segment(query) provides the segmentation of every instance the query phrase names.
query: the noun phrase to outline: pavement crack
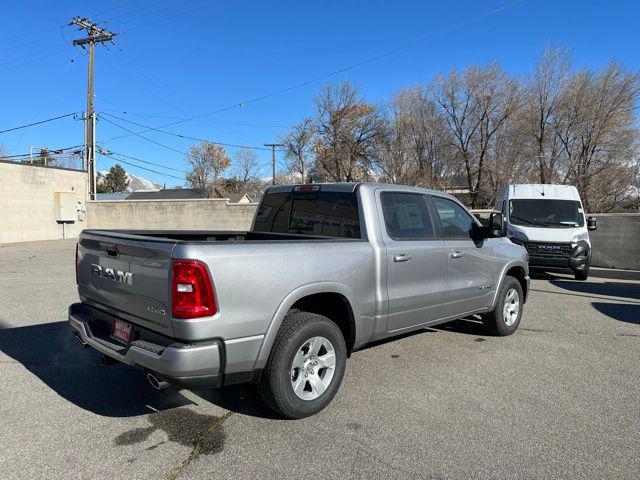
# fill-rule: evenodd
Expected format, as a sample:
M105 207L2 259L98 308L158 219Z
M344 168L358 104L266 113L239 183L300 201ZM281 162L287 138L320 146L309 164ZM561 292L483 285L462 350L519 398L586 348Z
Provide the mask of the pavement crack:
M180 473L187 465L200 456L204 444L208 436L225 422L234 412L228 412L220 417L215 419L212 423L199 434L188 457L174 466L172 470L165 476L165 480L175 480Z
M519 330L537 333L569 334L577 335L594 336L594 337L601 336L608 336L609 334L605 332L597 332L575 331L565 331L548 329L528 328L524 327L520 327ZM612 336L615 337L640 337L640 334L628 333L619 333Z

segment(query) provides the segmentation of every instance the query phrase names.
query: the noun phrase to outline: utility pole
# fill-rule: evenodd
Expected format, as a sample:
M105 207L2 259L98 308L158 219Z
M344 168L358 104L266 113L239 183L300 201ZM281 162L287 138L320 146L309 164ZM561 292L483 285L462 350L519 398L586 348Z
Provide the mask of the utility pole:
M276 167L275 149L279 147L283 147L285 145L281 144L277 144L274 143L270 144L264 144L265 147L270 147L272 150L272 185L275 185Z
M73 40L73 45L84 48L87 44L89 57L88 63L87 98L87 106L85 116L85 166L89 174L89 198L94 201L96 192L95 135L94 87L94 63L95 43L113 42L113 38L116 34L99 27L87 18L76 17L68 24L78 26L79 30L83 30L87 32L88 36L84 38Z

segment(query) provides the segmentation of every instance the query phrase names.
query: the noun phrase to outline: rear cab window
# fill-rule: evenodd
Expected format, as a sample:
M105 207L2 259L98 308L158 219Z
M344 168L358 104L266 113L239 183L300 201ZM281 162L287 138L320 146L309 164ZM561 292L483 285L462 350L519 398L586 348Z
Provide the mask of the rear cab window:
M299 234L325 237L361 239L361 233L357 195L353 192L335 192L327 191L297 192L290 192L268 193L264 196L256 215L253 231L288 234Z

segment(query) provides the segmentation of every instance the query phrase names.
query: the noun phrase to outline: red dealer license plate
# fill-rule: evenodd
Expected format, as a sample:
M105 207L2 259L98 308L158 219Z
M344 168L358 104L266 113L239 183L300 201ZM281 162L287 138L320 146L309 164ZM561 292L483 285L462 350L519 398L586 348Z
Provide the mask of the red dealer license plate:
M129 342L132 330L132 325L120 320L116 320L113 326L112 332L112 336L117 339L127 343Z

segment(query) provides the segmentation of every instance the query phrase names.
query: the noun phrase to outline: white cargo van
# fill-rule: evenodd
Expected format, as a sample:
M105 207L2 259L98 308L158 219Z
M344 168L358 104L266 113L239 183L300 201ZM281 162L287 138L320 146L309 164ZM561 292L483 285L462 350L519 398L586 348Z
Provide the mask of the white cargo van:
M495 208L503 213L507 229L507 235L513 242L524 246L529 254L529 267L547 270L565 270L573 272L576 279L587 280L591 258L591 247L588 231L597 230L596 218L590 217L586 220L578 192L575 186L543 184L518 184L505 187L497 192Z

